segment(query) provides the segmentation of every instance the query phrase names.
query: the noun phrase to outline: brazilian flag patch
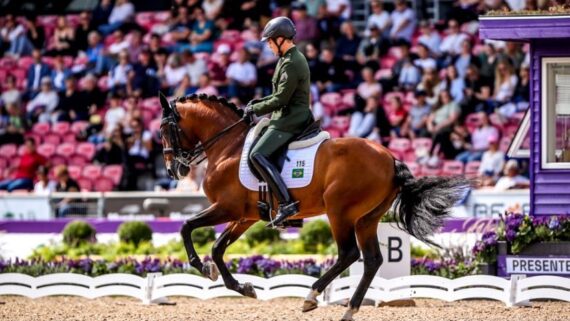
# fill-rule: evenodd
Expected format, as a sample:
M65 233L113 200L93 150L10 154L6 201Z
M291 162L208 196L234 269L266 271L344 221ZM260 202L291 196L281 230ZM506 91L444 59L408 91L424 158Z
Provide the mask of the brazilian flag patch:
M292 178L303 178L304 176L304 169L302 168L295 168L293 169L292 170Z

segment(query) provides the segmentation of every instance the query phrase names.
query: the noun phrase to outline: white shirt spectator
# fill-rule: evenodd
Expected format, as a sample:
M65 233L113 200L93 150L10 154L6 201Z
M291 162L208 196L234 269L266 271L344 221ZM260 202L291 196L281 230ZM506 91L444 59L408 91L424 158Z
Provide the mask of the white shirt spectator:
M484 152L482 158L478 171L480 176L486 173L493 173L493 176L498 176L500 173L504 165L504 160L505 156L503 152L499 150L495 151L487 150L489 151Z
M6 29L8 28L4 28L0 29L0 36L3 38L8 38L9 42L15 41L18 37L26 32L26 29L20 24L11 30Z
M399 78L399 83L403 85L416 85L419 83L421 76L420 72L419 72L418 68L411 64L406 64L401 70Z
M132 66L129 64L124 65L120 64L116 66L109 72L108 84L110 88L112 88L117 85L126 85L128 81L128 75L131 70L132 70Z
M34 194L39 195L48 195L56 190L56 183L53 181L48 181L45 185L43 181L38 181L34 186Z
M382 89L381 85L377 82L371 83L373 84L368 84L367 82L363 82L357 87L357 91L358 95L364 99L366 99L372 96L380 96Z
M110 45L108 50L110 54L114 55L118 55L121 51L126 50L128 51L130 43L126 40L122 40L124 41L116 42Z
M439 55L440 53L441 38L439 34L438 33L434 31L429 36L425 35L421 35L418 39L418 42L425 45L426 46L430 49L430 52L436 55Z
M190 78L190 81L191 85L195 87L199 85L199 80L200 76L207 73L208 71L207 66L204 60L200 59L194 59L196 60L192 63L187 63L185 66L188 74Z
M105 131L107 134L111 134L118 124L120 124L123 120L126 114L126 111L120 106L114 106L116 107L109 108L105 114Z
M379 28L377 29L383 30L387 30L385 29L391 22L390 13L383 11L379 14L372 14L367 20L367 29L370 29L371 26L375 26Z
M179 84L187 73L188 73L187 69L185 66L181 66L176 68L174 68L169 65L168 64L165 68L166 83L167 81L168 86L175 86Z
M218 96L219 93L215 86L211 86L213 85L208 85L208 86L201 88L199 88L196 92L196 94L206 94L210 96L212 95L214 96Z
M413 34L415 30L416 23L416 19L415 14L412 9L408 8L401 12L396 10L391 13L392 27L389 35L399 38L405 39L411 41ZM400 25L404 24L407 20L408 23L403 29L398 32L397 31L400 27Z
M450 34L445 37L442 42L440 48L441 52L442 52L454 55L460 54L462 45L465 40L468 40L468 36L466 34L462 33L457 33L455 34Z
M430 57L423 59L417 59L414 61L414 65L415 65L423 70L430 69L436 69L437 65L436 66L436 61L432 58L428 58Z
M45 111L49 113L53 112L57 106L59 102L59 97L56 91L52 90L48 91L41 91L28 103L27 108L27 112L32 112L36 107L43 106L45 107Z
M518 77L515 75L511 75L510 79L509 80L504 82L500 85L495 97L495 99L499 102L505 102L511 98L514 93L518 80Z
M246 83L255 82L257 79L257 74L255 66L250 62L240 63L239 61L231 63L227 69L226 76L228 79L237 81L241 83Z
M327 11L333 13L339 12L338 11L342 5L345 5L345 9L343 10L341 14L341 18L345 19L349 19L350 18L351 6L349 1L347 0L326 0L326 3Z
M137 139L134 143L129 150L129 155L135 156L139 156L144 158L148 158L149 156L149 150L147 150L143 143L143 142L147 142L151 140L152 139L152 135L149 131L145 130L142 134L142 141L141 139Z
M505 176L501 177L497 182L495 186L495 190L500 191L508 190L518 185L524 185L529 184L529 179L523 176L519 175L513 177Z
M135 9L133 4L129 2L127 2L122 4L114 6L109 17L109 24L111 24L119 22L123 22L135 15Z
M489 141L491 137L499 137L499 133L496 127L490 126L485 126L487 127L476 128L472 134L471 141L472 139L472 146L473 150L479 150L477 151L485 150L489 148Z
M0 97L0 99L2 102L4 106L11 104L16 104L14 105L20 106L21 100L21 96L20 92L16 89L11 89L13 90L8 90L2 93Z

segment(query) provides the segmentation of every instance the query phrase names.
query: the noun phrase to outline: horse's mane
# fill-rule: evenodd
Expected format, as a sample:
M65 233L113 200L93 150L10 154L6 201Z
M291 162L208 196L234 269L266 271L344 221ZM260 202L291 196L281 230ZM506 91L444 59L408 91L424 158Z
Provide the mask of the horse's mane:
M208 95L203 93L201 94L193 94L177 98L177 102L183 103L189 100L193 101L197 100L204 103L218 103L234 112L240 119L243 115L243 110L239 109L234 103L229 101L224 97L212 95Z

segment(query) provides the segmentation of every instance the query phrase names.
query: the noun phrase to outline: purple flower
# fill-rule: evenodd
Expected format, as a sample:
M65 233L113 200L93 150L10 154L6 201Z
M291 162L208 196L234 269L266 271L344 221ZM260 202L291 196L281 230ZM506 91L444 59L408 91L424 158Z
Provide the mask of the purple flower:
M560 221L559 221L557 216L552 216L548 225L549 229L554 230L556 230L560 228Z
M512 230L508 230L506 233L506 240L510 242L514 241L514 240L516 236L516 231Z

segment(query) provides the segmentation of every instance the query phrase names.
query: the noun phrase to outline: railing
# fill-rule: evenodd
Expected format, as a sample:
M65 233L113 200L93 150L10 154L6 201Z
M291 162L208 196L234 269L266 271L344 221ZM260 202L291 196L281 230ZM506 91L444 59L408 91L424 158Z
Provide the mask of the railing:
M104 296L129 296L140 300L146 304L163 301L170 296L185 296L203 299L223 297L240 296L239 294L226 288L221 279L215 282L197 275L181 274L162 275L158 273L151 273L146 278L128 274L112 274L96 277L68 273L54 274L37 277L13 273L0 274L0 295L18 295L34 298L55 295L70 295L93 299ZM526 278L522 276L513 276L510 280L494 276L476 275L453 279L424 275L416 275L391 279L375 278L366 294L365 298L378 302L386 302L395 300L417 298L428 298L449 301L469 299L488 299L500 301L508 306L525 305L529 300L540 299L552 299L570 302L570 279L556 276L539 276ZM236 279L241 282L249 282L254 286L259 300L269 300L282 297L305 297L316 279L305 275L282 275L266 279L250 275L236 274ZM336 279L319 298L323 305L344 301L352 296L361 276L353 276Z

